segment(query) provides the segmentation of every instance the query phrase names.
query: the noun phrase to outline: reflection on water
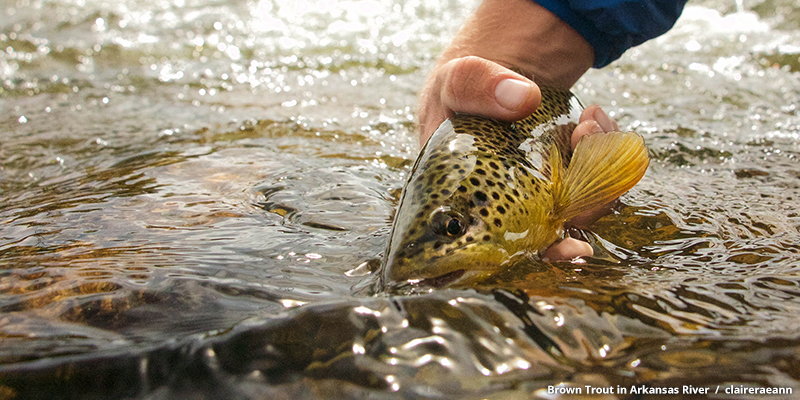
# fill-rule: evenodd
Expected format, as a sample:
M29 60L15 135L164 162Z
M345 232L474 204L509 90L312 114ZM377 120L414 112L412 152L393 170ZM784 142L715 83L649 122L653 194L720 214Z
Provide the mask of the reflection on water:
M607 69L590 72L575 88L587 103L601 103L623 126L644 134L654 161L642 182L622 199L623 205L581 235L594 245L596 256L581 263L522 265L480 288L409 294L380 294L372 274L384 248L398 195L417 150L413 124L415 97L436 54L475 3L343 1L281 3L267 0L220 3L198 0L125 2L4 0L0 28L0 398L420 398L479 396L490 398L575 398L547 393L547 386L572 387L784 387L800 391L800 321L800 172L800 91L800 4L787 0L735 5L711 0L691 6L673 32L631 52Z

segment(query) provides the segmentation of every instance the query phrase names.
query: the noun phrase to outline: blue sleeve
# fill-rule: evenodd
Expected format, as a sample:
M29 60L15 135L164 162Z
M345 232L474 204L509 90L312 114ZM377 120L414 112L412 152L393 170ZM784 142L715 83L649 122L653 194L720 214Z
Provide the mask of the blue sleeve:
M626 50L665 33L672 27L682 11L687 0L534 0L567 23L587 40L594 49L595 56L594 67L600 68L619 58Z

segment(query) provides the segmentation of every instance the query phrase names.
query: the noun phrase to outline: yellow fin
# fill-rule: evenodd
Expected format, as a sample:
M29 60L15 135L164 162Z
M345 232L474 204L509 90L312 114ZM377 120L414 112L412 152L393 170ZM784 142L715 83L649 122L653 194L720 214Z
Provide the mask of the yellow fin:
M560 179L553 179L554 217L561 219L570 219L582 213L612 201L632 188L643 177L649 164L649 157L642 136L632 132L609 132L607 133L597 133L583 137L578 144L573 154L570 164Z
M555 193L555 187L557 187L561 181L562 177L561 174L563 173L562 158L560 152L556 143L552 143L549 155L549 160L548 160L550 167L551 182L553 182L553 193Z

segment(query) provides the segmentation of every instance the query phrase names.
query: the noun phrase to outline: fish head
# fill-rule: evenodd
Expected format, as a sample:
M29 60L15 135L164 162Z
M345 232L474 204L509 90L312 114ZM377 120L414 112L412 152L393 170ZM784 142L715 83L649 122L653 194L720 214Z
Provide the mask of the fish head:
M485 230L485 223L479 215L473 215L457 201L446 201L439 204L429 212L420 210L413 214L411 224L396 224L391 237L383 269L384 280L396 282L420 282L425 285L438 287L480 280L499 270L504 263L508 261L510 255L502 246L498 246L498 238Z
M504 245L503 232L487 222L491 220L485 208L477 204L476 193L485 201L490 201L480 191L480 185L471 184L469 180L475 181L475 171L481 169L480 155L476 154L473 135L464 134L443 135L439 137L435 134L428 143L413 169L409 180L404 189L393 223L393 228L382 267L382 278L384 282L421 282L425 285L441 287L480 280L499 270L508 262L511 255Z

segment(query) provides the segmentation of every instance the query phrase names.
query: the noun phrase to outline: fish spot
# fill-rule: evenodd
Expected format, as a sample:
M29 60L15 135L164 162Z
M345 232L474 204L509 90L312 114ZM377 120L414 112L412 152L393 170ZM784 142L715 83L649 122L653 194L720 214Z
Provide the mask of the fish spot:
M481 216L487 217L489 214L487 209L486 208L482 208L479 212Z
M487 242L491 240L491 236L489 235L484 235L482 239L483 241L487 241Z
M483 165L483 162L480 160L476 160L476 165L481 166Z
M437 165L435 169L438 170L442 170L446 168L447 167L443 164L439 164L441 165Z
M499 218L495 218L493 222L497 227L502 227L502 222Z
M447 180L447 175L445 174L436 182L439 186L440 185L444 184Z
M473 177L471 178L470 179L470 183L475 186L479 186L480 185L480 181L477 178Z
M450 191L446 189L442 189L441 192L442 195L445 196L449 195L450 193Z
M486 194L481 191L478 191L474 193L474 195L475 199L482 203L487 201L488 199L486 195Z
M493 199L498 200L499 200L500 197L498 193L493 191L491 195Z
M467 236L469 237L466 237L465 241L468 242L473 242L474 240L475 239L471 236Z
M434 193L430 195L430 198L435 199L437 199L439 196L439 194Z
M461 174L463 174L467 172L463 169L459 169L458 173L459 172Z
M514 198L507 194L505 194L505 198L511 203L515 203L515 202Z
M496 209L500 214L505 214L506 210L503 206L497 206Z
M425 214L422 211L418 212L415 216L415 218L422 218L424 215Z
M457 188L458 191L463 193L467 192L467 188L465 186L461 185Z
M494 181L492 180L487 180L486 182L488 186L493 187L496 185Z
M499 169L499 166L493 161L492 160L489 164L489 166L493 169Z
M480 168L477 168L475 172L480 175L486 175L486 174L485 170L484 170Z

